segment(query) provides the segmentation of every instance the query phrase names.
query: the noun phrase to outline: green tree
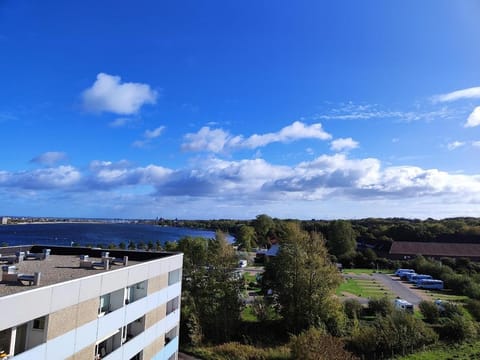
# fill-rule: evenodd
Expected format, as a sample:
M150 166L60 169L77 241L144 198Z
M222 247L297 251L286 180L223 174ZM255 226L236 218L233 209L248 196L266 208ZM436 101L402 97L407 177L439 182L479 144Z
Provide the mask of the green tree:
M234 249L227 241L223 233L217 232L215 238L210 240L199 238L185 238L180 240L177 249L184 252L184 269L183 296L187 301L188 306L183 313L187 328L192 334L190 341L197 341L203 336L210 341L215 342L227 341L232 338L238 325L242 308L240 298L243 282L243 278L235 276L234 270L237 264L237 260Z
M343 328L345 319L342 307L334 295L335 290L341 281L341 277L335 266L331 263L322 236L316 233L307 233L301 230L297 223L286 223L283 230L285 234L280 243L280 250L277 256L267 264L265 277L270 280L270 284L277 296L280 307L280 311L286 323L288 329L295 334L310 327L326 327L331 333L339 333Z
M330 253L335 256L340 260L344 259L345 260L349 259L355 254L356 248L356 236L354 231L350 222L342 220L338 220L331 223L328 230L328 238L327 245Z
M256 245L255 240L256 237L255 228L247 225L241 225L238 230L236 239L236 243L240 248L245 250L246 251L251 251L252 248Z
M270 231L275 229L275 222L270 216L263 214L257 216L253 223L257 237L258 246L259 245L266 245L268 244L268 240L267 236Z

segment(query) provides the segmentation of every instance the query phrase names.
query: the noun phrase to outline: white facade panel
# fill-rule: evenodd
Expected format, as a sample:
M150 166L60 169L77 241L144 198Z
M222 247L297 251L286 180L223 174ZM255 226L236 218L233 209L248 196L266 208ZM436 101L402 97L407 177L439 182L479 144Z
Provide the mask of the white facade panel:
M75 330L66 333L56 338L51 340L46 343L46 359L64 359L74 354L75 342Z
M113 333L126 324L124 320L125 320L125 309L121 308L106 315L99 318L98 321L97 339L101 339Z
M132 339L123 345L123 359L130 359L148 345L149 344L145 342L145 333L142 333Z
M20 354L14 356L14 360L22 360L43 359L47 359L46 356L46 344L42 344L40 345L35 347L31 349Z
M167 301L168 301L180 295L181 293L181 282L179 282L169 286L167 289Z
M148 278L148 264L139 264L141 265L136 265L129 268L128 269L128 280L127 285L129 286L135 284L144 280Z
M156 262L152 263L149 263L148 266L148 278L153 278L158 276L166 272L166 270L165 268L162 272L162 267L161 262Z
M144 315L146 312L147 298L145 297L127 305L125 311L126 309L125 323L128 324Z
M80 291L78 301L81 302L100 296L102 277L97 275L98 276L92 276L80 279Z
M0 298L0 307L1 311L0 324L0 330L6 329L29 321L49 313L51 298L51 287L44 287L25 292L3 297Z
M128 273L127 268L122 268L124 269L115 270L101 274L102 281L101 282L101 290L100 294L103 295L114 291L118 289L123 288L127 286L127 281Z
M62 283L57 286L52 286L51 301L50 312L54 312L59 310L73 305L78 303L79 294L80 288L80 281L69 281L71 282Z
M75 353L86 347L96 342L98 325L98 320L94 320L76 329L75 336Z

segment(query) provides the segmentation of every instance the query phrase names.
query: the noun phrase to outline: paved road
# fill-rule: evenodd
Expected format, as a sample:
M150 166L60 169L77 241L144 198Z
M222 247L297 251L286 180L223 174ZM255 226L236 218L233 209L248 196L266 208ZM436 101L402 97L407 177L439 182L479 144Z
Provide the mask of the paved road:
M409 302L414 305L418 305L422 300L422 298L416 294L411 290L396 277L392 277L386 274L374 273L373 277L381 282L399 297Z

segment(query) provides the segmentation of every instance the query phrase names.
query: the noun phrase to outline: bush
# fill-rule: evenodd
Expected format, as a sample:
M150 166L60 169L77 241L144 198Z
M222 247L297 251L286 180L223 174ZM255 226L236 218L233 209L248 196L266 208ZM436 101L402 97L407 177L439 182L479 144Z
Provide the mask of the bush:
M432 330L426 326L424 322L403 311L394 311L389 315L378 319L376 323L366 328L358 329L350 341L350 345L354 352L363 357L381 359L385 357L390 357L396 354L406 354L414 351L424 346L436 342L438 338L437 334Z
M345 313L349 319L356 319L360 318L361 315L363 310L363 306L362 305L358 300L354 299L347 299L343 304Z
M383 298L379 298L371 299L368 304L368 308L370 312L377 315L386 316L392 313L394 309L392 301L386 297L381 297Z
M440 317L440 312L437 306L433 302L425 301L421 301L419 305L419 308L421 312L424 317L426 322L431 323L437 323Z
M187 348L190 352L199 357L206 360L222 360L226 359L233 360L291 360L289 347L281 346L273 348L261 348L234 342L227 343L211 347L203 347Z
M357 359L350 352L346 351L344 342L340 339L327 334L323 331L315 328L311 328L297 336L293 336L290 343L291 355L292 359L313 360L352 360Z
M469 299L466 303L466 307L469 312L475 320L480 321L480 301L478 300Z
M446 318L441 320L441 326L437 330L442 340L453 343L457 343L472 339L477 336L477 330L473 322L459 315L455 315L450 318Z

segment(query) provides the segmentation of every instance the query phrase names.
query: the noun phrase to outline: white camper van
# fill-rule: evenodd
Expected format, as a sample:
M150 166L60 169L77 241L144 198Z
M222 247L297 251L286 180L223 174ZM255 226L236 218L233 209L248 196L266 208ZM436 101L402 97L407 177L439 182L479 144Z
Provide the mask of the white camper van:
M402 299L395 299L395 308L399 310L407 311L408 312L413 313L414 309L413 305L407 301Z

